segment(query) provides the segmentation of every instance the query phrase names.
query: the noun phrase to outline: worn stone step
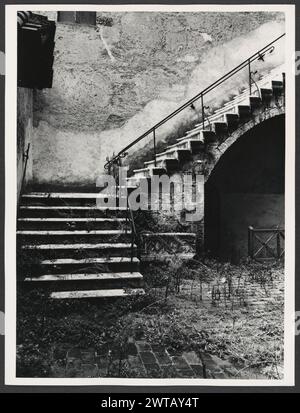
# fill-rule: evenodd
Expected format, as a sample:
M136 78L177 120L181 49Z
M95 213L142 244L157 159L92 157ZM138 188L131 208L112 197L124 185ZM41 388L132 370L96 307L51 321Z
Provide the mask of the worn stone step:
M50 297L53 299L93 299L100 298L104 299L105 298L109 299L112 298L127 297L140 295L144 295L145 291L140 288L138 289L124 288L122 289L116 289L98 290L76 291L53 292Z
M18 229L21 230L31 229L32 230L49 230L53 229L62 230L81 230L114 229L120 229L125 228L126 224L128 227L128 222L126 218L61 218L63 217L55 218L50 218L18 218Z
M127 207L101 208L97 208L97 206L36 206L26 205L28 206L20 205L20 211L19 216L26 218L35 217L46 218L73 217L85 217L92 218L90 217L102 218L109 217L122 218L126 217L127 213Z
M160 176L166 174L167 172L165 168L161 167L152 167L150 170L150 174L152 175L156 175Z
M232 131L232 130L236 129L239 125L240 119L238 114L230 113L226 113L224 116L226 122L228 126L228 130Z
M213 122L212 124L212 128L215 133L219 136L219 135L223 135L228 133L228 126L227 122Z
M284 85L283 81L279 81L273 80L272 82L272 86L273 94L276 96L280 95L284 93Z
M99 193L59 193L36 193L35 192L22 195L21 202L22 205L31 205L40 206L38 205L52 206L56 205L59 206L63 205L68 206L68 205L75 206L73 205L82 206L98 206L105 207L109 196ZM120 201L117 197L114 207L120 204ZM127 204L125 202L124 206Z
M137 185L133 185L128 183L128 181L125 181L125 185L120 185L113 187L109 189L106 187L105 187L101 190L101 194L104 195L106 195L108 197L112 196L116 197L120 197L120 196L124 198L126 197L128 193L130 193L136 189L137 187ZM109 192L110 190L111 192L111 193Z
M181 141L175 144L168 147L168 149L177 150L186 150L190 151L192 155L194 154L198 154L204 151L204 144L203 140L190 138L188 139L184 139Z
M43 231L33 230L18 230L17 233L18 241L22 243L44 243L42 244L51 243L82 243L90 242L88 243L113 242L131 242L131 231L117 230L76 230L72 231L60 230Z
M273 94L273 90L268 88L261 88L260 91L261 98L263 103L269 103L272 99L274 95Z
M193 139L189 139L188 141L188 145L193 155L194 154L198 154L203 152L205 147L204 142L203 142L199 140Z
M131 243L78 243L76 244L26 244L22 246L22 251L27 255L32 256L36 256L39 258L58 258L71 257L77 259L87 257L108 257L117 256L128 257L132 253L136 256L137 250L136 245L131 246Z
M180 148L175 151L175 155L179 162L182 163L191 159L192 155L192 153L190 149L180 149Z
M257 109L262 105L262 99L260 97L254 96L250 96L249 98L251 110L252 112Z
M239 116L241 120L246 120L250 118L251 116L251 109L250 105L238 105L237 107L237 111Z
M180 165L178 159L174 158L168 158L163 161L164 166L167 171L168 172L172 172L178 170Z
M149 168L145 167L147 168L142 168L133 170L134 175L132 176L137 179L145 177L149 177L150 176L150 172Z
M200 130L199 127L196 127L188 131L187 132L185 136L177 139L178 142L181 142L187 139L193 138L191 139L196 139L200 140L204 142L204 141L207 136L208 135L212 133L210 129L202 129L202 123L200 124L201 128Z
M131 259L131 257L93 257L91 258L84 258L80 259L68 258L62 258L46 260L42 260L38 266L40 271L41 271L45 274L56 274L70 272L76 272L95 273L95 271L104 272L128 272L126 271L134 272L139 271L139 260L136 256ZM38 272L33 267L33 271Z
M44 288L49 289L52 291L72 291L108 289L129 288L138 288L143 286L143 277L141 273L137 272L119 272L113 273L109 272L107 273L104 272L100 273L88 273L66 274L48 274L35 277L27 277L24 281L25 287L30 288Z

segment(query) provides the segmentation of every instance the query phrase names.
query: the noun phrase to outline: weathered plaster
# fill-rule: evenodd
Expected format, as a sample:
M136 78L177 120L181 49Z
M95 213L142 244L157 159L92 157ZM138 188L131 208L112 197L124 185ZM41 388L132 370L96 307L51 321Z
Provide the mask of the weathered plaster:
M34 183L75 184L79 185L94 184L96 175L102 170L106 157L119 150L175 108L192 93L201 88L205 83L214 79L240 60L229 43L224 47L230 58L226 60L220 51L225 43L234 40L235 49L241 41L246 54L249 44L256 48L282 30L282 15L274 13L236 13L234 17L220 13L160 13L99 13L112 18L112 26L102 26L102 39L95 27L57 23L53 88L36 92L34 114L35 137L34 144L35 157L33 175ZM251 42L246 41L248 34L259 27L263 27L252 35ZM57 16L46 13L50 19ZM267 27L267 21L273 22Z

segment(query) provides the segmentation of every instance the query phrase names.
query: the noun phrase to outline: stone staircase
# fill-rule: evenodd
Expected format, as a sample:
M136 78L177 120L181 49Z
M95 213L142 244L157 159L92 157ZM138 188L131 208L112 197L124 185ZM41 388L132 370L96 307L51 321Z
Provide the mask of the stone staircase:
M252 85L253 94L249 95L249 88L245 88L244 92L225 104L212 115L205 119L205 122L197 125L191 130L187 131L184 136L178 139L176 143L167 147L163 152L156 155L156 162L154 159L144 163L144 168L134 170L129 183L137 183L143 178L149 179L152 175L173 174L174 172L182 170L182 166L187 162L192 160L196 155L205 162L205 155L209 152L211 147L216 147L225 141L229 135L241 126L251 120L255 113L263 107L267 107L271 101L275 101L284 94L284 67L282 66L271 71L260 80Z
M137 256L137 246L131 243L132 239L131 228L127 208L121 207L109 208L99 208L96 204L97 197L104 197L99 193L45 192L32 192L22 195L19 211L17 229L18 251L22 256L24 264L21 277L24 286L31 288L41 288L50 291L52 299L83 298L101 298L122 297L144 293L143 286L143 277L139 271L140 262Z

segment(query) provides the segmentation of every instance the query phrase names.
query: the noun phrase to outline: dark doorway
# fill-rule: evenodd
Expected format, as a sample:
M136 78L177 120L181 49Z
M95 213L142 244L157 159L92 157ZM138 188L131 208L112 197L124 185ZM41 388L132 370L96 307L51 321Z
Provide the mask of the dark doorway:
M285 150L285 117L282 115L266 121L250 130L228 149L217 164L205 185L205 249L213 256L223 259L237 260L248 254L248 226L264 228L284 227L284 184Z

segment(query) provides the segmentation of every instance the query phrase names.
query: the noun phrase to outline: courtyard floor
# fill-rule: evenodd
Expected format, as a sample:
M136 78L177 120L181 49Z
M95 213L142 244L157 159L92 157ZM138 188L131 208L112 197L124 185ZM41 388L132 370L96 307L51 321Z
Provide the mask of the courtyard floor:
M247 379L260 378L281 379L283 369L283 326L284 282L282 265L264 266L258 265L234 266L227 264L210 263L201 270L188 267L180 270L180 277L171 270L160 274L159 269L152 267L145 273L146 295L104 303L76 301L61 302L48 300L46 293L19 291L18 312L18 344L17 375L28 377L98 377L100 383L103 377L154 378L228 378Z

